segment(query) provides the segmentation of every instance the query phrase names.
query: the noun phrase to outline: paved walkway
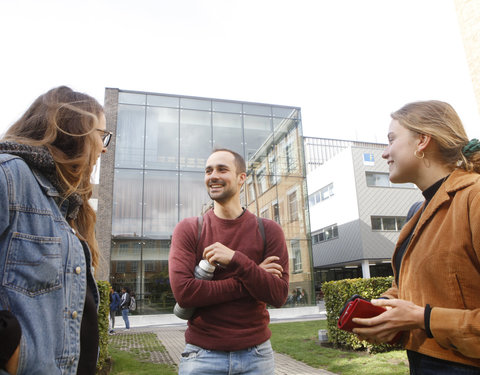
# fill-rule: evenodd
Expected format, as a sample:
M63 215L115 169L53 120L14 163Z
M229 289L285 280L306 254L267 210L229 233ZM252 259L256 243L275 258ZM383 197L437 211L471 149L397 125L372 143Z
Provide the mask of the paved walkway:
M125 331L119 328L118 333L133 333L148 332L155 333L168 352L158 356L158 360L162 363L170 363L178 366L185 343L184 334L187 327L185 321L179 320L173 315L149 316L131 316L130 319L132 329ZM275 375L335 375L334 373L324 370L314 368L283 354L275 353ZM279 309L271 310L271 322L280 321L313 320L326 318L325 312L323 306L318 307ZM152 355L152 361L156 361L154 357L157 357Z

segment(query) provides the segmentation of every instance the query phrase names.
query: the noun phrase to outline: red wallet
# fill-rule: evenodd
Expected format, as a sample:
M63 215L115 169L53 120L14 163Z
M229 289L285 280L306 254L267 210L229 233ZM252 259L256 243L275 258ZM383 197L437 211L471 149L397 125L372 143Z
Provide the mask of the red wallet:
M353 295L346 303L340 313L340 316L337 323L337 327L342 330L352 332L353 328L361 327L363 326L352 322L352 318L370 318L378 315L386 311L384 307L373 305L370 301L365 299L358 295ZM399 342L403 336L402 332L399 332L389 344L395 344Z
M337 325L338 328L347 331L351 332L355 327L361 327L361 325L352 322L352 318L370 318L378 315L386 311L386 309L380 306L375 306L369 301L364 299L357 295L355 295L346 303L340 314Z

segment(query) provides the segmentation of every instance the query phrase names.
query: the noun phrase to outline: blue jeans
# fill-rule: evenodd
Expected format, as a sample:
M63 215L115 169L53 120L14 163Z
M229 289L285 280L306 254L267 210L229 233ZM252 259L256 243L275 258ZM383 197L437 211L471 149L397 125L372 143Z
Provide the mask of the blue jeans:
M125 323L127 329L129 329L130 328L128 315L129 311L129 309L122 309L122 316Z
M478 367L470 366L454 362L443 360L425 355L420 353L408 350L407 353L409 361L411 375L480 375L480 368Z
M237 374L260 375L274 375L274 358L270 340L268 340L263 343L247 349L229 352L221 351L207 350L187 343L179 365L179 375L188 375L192 374L199 375L232 375Z

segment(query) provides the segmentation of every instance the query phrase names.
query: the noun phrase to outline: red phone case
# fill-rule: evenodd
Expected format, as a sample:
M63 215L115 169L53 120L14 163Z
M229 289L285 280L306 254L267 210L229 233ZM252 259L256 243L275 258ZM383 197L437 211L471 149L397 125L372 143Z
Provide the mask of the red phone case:
M360 298L356 298L348 303L344 309L339 319L337 324L338 328L347 331L351 332L353 328L360 327L362 326L352 322L352 318L370 318L378 315L386 311L386 309L380 306L375 306L370 302Z

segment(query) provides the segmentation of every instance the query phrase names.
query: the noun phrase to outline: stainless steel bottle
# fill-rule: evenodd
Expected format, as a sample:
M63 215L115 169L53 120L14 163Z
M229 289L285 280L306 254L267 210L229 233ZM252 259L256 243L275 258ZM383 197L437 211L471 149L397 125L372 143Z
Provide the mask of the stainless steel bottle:
M196 279L205 280L211 280L214 275L215 266L210 264L206 259L202 259L196 267L195 266L194 275ZM181 319L187 320L190 319L194 312L195 307L189 308L182 308L177 302L173 311L175 315Z

